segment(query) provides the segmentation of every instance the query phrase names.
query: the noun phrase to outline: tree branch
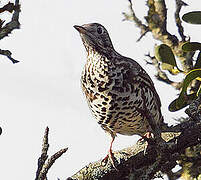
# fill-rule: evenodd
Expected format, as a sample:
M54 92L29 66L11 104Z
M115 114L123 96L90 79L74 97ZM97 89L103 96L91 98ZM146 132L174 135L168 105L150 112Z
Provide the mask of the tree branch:
M193 58L194 52L186 52L182 51L181 46L186 41L186 36L184 35L184 31L181 22L179 14L181 10L182 7L188 5L183 2L184 1L179 0L175 0L176 4L175 19L179 34L181 37L182 41L179 41L179 38L173 34L169 33L167 29L167 10L165 2L165 0L155 1L157 0L147 0L148 12L147 16L145 17L146 23L148 25L145 25L141 26L141 21L137 18L136 20L136 16L134 10L132 6L131 0L129 0L129 5L130 15L125 14L124 12L125 20L129 20L135 22L140 29L144 29L144 34L141 33L141 37L145 35L147 29L151 32L154 38L169 46L172 50L174 54L180 61L182 65L182 70L187 73L188 72L193 69ZM160 64L156 64L153 58L153 64L156 68L158 73L156 76L159 80L172 85L173 86L177 89L181 87L181 82L180 84L170 81L165 71L159 70L158 65ZM140 37L138 40L142 39Z
M47 154L49 146L48 141L49 128L47 127L45 131L44 138L43 137L42 152L40 158L38 160L38 166L36 174L36 176L35 180L45 180L47 179L47 175L48 171L57 159L69 149L67 148L65 148L60 150L53 155L48 159L47 160L48 156Z
M140 19L136 17L138 16L135 15L135 13L133 9L132 1L131 0L127 0L129 1L129 5L130 15L126 14L128 13L123 12L122 14L124 15L124 19L122 20L126 20L133 21L138 28L140 28L141 32L141 36L140 37L137 41L140 41L142 37L146 35L147 32L149 32L149 30L148 26L144 25Z
M9 2L8 4L1 8L0 9L0 13L6 11L10 12L10 13L14 11L13 15L10 22L6 24L3 26L4 21L1 20L0 27L0 40L7 36L15 29L19 29L20 28L19 17L20 9L19 0L16 0L15 3L15 4ZM0 48L0 54L6 56L14 63L20 62L19 61L12 58L11 55L12 53L8 50L1 50Z
M167 11L165 1L163 0L159 1L149 0L147 2L147 6L149 7L148 14L149 15L145 18L152 33L154 38L161 41L166 44L172 47L178 46L179 42L176 36L169 33L167 30L166 26L167 22L166 23L167 17Z
M0 54L6 56L7 56L7 58L11 60L13 63L14 64L19 62L19 61L14 59L14 58L11 57L12 53L8 50L1 50L0 48Z
M181 0L175 0L176 2L176 8L175 15L175 19L179 34L182 39L183 42L185 42L186 36L184 34L184 30L182 24L182 22L180 18L180 14L179 16L182 6L186 6L188 5Z
M173 133L167 132L162 134L163 139L167 142L164 144L159 143L158 145L155 140L151 139L148 144L149 144L144 156L144 150L147 144L146 143L142 144L138 143L131 147L115 152L114 153L115 161L115 165L118 170L117 172L112 166L108 161L108 164L104 166L102 165L101 160L91 163L83 168L78 172L71 177L67 178L68 180L72 179L74 180L99 179L103 180L112 179L121 179L126 180L132 177L132 179L151 179L158 176L156 172L169 173L172 168L177 164L177 160L179 160L182 152L188 147L192 147L201 143L201 95L197 100L192 103L187 110L188 115L190 116L189 120L177 125L169 128L177 132L179 131L181 133ZM157 155L157 148L160 152L160 156Z
M2 28L1 26L0 33L0 39L3 39L5 37L15 29L19 29L20 28L19 17L20 9L19 0L16 0L15 2L15 6L13 6L14 13L13 14L11 21L3 26Z

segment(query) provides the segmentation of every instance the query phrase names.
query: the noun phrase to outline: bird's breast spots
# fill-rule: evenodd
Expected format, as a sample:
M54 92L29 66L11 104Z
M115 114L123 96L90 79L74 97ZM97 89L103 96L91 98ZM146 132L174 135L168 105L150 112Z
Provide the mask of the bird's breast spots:
M113 86L112 89L114 91L122 93L124 92L124 88L122 87Z
M102 112L106 112L106 107L102 107L101 110Z
M121 79L114 79L115 83L115 86L119 86L122 82Z
M99 76L99 78L103 79L105 77L101 74L97 75Z
M103 92L109 89L108 87L98 87L98 91L101 92Z
M114 80L110 78L111 79L107 79L109 80L105 83L105 86L109 88L114 85Z
M108 96L112 97L110 98L116 100L116 98L119 96L117 94L110 92L108 92Z
M121 104L124 106L128 104L129 103L126 101Z

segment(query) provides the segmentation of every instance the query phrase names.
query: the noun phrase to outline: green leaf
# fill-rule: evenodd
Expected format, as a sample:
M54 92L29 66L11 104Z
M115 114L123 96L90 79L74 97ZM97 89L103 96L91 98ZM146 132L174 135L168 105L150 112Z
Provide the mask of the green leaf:
M188 106L190 101L188 100L193 100L197 97L196 94L197 93L193 93L189 95L185 95L185 98L184 96L182 100L181 97L176 99L170 103L170 105L168 107L169 111L174 112L179 110L187 106L187 104ZM186 99L189 101L184 100Z
M192 51L201 50L201 43L197 42L187 42L182 45L182 50L188 52L188 51Z
M176 61L173 53L171 49L168 45L164 44L162 44L160 45L155 47L155 55L156 59L162 62L162 68L165 70L171 70L175 67L177 67Z
M187 13L182 16L182 18L185 22L193 24L201 24L201 11L194 11Z
M201 69L193 69L195 70L190 71L186 76L184 80L182 90L178 98L173 101L169 106L169 110L173 112L174 111L176 111L183 108L184 107L188 105L189 100L191 100L195 99L197 93L192 93L194 94L187 95L187 89L191 81L199 77L201 77Z
M185 94L190 83L190 82L198 77L201 77L201 69L193 69L195 70L191 70L186 76L184 80L182 90L180 94L181 96L181 94L184 95Z
M194 69L196 69L201 68L201 51L200 51L197 58L195 65L194 64Z

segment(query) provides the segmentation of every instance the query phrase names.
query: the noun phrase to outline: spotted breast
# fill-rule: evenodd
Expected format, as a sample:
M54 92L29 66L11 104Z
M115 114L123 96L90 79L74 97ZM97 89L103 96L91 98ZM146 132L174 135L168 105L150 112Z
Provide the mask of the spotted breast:
M147 113L154 119L154 123L159 126L163 121L163 118L160 110L161 106L160 100L153 83L150 77L140 65L135 61L121 55L115 51L107 31L101 24L95 23L90 24L86 24L82 26L73 26L78 30L80 34L87 53L87 59L81 78L82 89L86 97L89 106L95 118L104 130L108 132L113 137L113 141L117 133L125 135L132 135L136 134L142 136L147 132L152 130L149 124Z

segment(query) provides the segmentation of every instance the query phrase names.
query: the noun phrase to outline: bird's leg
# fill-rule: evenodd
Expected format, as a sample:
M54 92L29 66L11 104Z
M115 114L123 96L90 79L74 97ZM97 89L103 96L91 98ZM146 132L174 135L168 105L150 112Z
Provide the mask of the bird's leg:
M117 169L115 166L114 161L114 157L112 151L112 145L114 141L115 137L116 136L112 136L112 139L110 145L109 151L107 155L102 161L103 162L108 161L109 160L114 168L114 169L118 170Z
M138 142L142 142L147 141L148 144L147 145L144 150L144 156L146 154L148 146L149 146L149 141L148 143L149 139L153 138L153 134L152 133L148 131L148 132L145 133L138 141Z
M151 132L147 132L137 141L139 142L143 142L145 140L146 141L148 139L153 138L153 134Z
M114 141L114 137L112 137L112 142L111 140L109 151L107 155L103 160L104 161L105 161L109 158L110 160L110 156L111 158L113 153L112 152L112 145Z

